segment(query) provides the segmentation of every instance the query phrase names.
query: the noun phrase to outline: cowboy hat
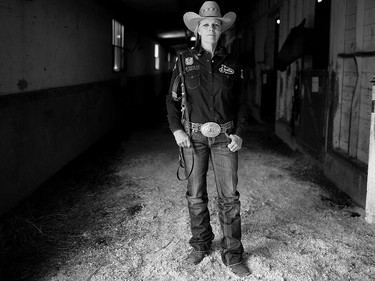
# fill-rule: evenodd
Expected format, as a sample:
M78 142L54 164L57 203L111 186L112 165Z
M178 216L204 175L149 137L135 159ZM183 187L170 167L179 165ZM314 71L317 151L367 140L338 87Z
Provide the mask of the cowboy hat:
M188 29L195 33L198 25L201 20L208 17L216 18L222 22L222 32L224 32L230 28L236 19L236 15L234 12L230 12L226 13L222 18L221 14L220 9L218 5L215 1L205 1L199 11L199 15L193 12L188 12L184 14L183 18L184 22Z

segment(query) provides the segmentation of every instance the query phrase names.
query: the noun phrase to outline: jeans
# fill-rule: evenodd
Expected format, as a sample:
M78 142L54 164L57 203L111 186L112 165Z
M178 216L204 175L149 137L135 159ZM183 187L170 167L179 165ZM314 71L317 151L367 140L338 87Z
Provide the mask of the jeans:
M238 178L237 174L238 166L238 152L231 152L227 146L231 140L223 133L213 138L208 138L204 136L199 132L192 132L191 136L192 146L189 148L184 148L183 152L185 163L185 175L188 175L192 167L194 167L188 180L186 197L187 199L191 225L192 236L188 243L197 251L209 251L214 237L210 223L210 214L208 209L207 176L210 160L213 169L218 197L219 219L223 236L221 240L222 252L222 258L225 265L232 265L242 261L242 254L244 250L241 241L241 226L239 193L237 189Z

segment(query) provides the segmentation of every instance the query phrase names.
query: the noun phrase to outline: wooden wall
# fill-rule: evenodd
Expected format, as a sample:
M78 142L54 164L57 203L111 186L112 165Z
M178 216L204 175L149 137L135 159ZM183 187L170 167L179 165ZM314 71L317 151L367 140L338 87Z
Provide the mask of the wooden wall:
M364 207L366 198L366 184L367 166L369 159L369 150L372 79L375 73L375 0L331 0L330 26L329 47L328 78L328 90L326 94L324 133L324 155L319 160L324 168L325 175L341 189L352 197L355 201ZM316 0L298 0L262 1L258 0L249 21L254 34L254 52L256 60L254 90L252 94L252 105L254 109L261 106L263 74L265 70L273 68L272 57L269 52L272 41L273 33L270 19L278 13L281 21L279 28L279 49L285 41L291 29L299 24L306 17L305 27L312 28L314 24ZM294 136L289 125L291 118L294 89L294 79L300 70L312 68L313 64L308 55L290 65L285 72L277 71L277 89L275 127L275 132L280 138L294 149L301 149L298 145L298 138ZM303 131L309 128L298 128Z
M326 108L330 117L329 132L331 149L348 157L364 164L368 162L371 98L371 80L374 74L375 58L371 52L375 52L375 0L332 0L331 21L331 34L329 71L331 88L329 94L330 108ZM273 68L273 54L270 50L274 34L272 28L272 17L278 13L281 20L279 38L279 49L285 40L291 29L300 23L306 17L306 27L310 28L314 27L315 6L316 0L290 0L258 1L252 15L252 24L254 28L254 48L256 64L255 70L257 81L252 100L254 106L260 106L261 101L262 73L266 70ZM291 118L294 81L297 71L312 68L312 60L307 56L294 62L285 72L278 72L276 110L276 120L288 123Z
M167 92L169 79L164 77L168 70L166 60L166 50L160 50L163 58L161 71L154 71L154 41L137 35L126 28L126 51L129 71L118 73L112 71L113 52L112 45L112 13L95 0L76 0L54 1L47 0L29 1L0 0L0 34L1 41L0 65L0 216L14 207L60 169L113 129L129 130L135 122L131 122L137 116L142 115L146 121L155 120L154 110L160 108L161 95Z
M375 0L352 0L340 1L336 0L332 3L337 7L333 11L332 25L336 31L332 33L331 61L332 59L331 70L335 81L333 89L334 99L333 98L332 139L332 148L338 152L347 156L364 164L368 163L370 122L371 98L371 79L375 72L375 56L370 53L375 51L374 35L375 25Z

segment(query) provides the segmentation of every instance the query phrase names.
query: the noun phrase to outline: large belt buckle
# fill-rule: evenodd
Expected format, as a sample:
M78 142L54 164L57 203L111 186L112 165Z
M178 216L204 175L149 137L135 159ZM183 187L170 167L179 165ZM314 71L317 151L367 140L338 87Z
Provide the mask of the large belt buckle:
M208 122L201 125L201 133L206 137L214 137L218 136L221 132L221 128L220 125L214 122Z

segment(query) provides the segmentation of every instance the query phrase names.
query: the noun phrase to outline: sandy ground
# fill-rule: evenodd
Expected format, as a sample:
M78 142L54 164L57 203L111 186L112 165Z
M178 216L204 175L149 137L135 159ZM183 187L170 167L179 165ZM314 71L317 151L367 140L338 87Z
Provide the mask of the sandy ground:
M0 227L3 255L2 260L2 280L47 280L51 281L80 280L241 280L231 275L221 261L219 241L221 236L217 215L218 211L213 175L209 173L209 205L215 237L212 254L195 267L188 267L184 260L190 249L188 243L190 236L189 221L185 197L185 182L177 180L176 175L178 150L166 124L159 124L100 144L71 164L48 182L22 206L3 219ZM253 123L249 125L250 130L240 154L239 183L242 219L243 243L245 250L245 262L252 271L252 275L242 280L303 281L314 280L356 280L360 281L375 280L375 227L364 222L364 212L330 184L310 160L299 153L292 151L276 138L269 127Z

